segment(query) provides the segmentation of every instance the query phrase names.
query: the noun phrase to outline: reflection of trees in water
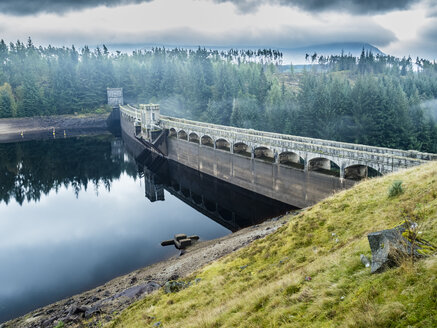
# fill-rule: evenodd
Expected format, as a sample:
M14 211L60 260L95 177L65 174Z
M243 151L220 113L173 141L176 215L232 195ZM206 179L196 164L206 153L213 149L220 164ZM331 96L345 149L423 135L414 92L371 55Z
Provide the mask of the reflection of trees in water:
M9 202L11 198L16 200L20 205L25 201L38 201L43 194L47 194L53 189L57 192L61 186L72 187L77 197L81 190L87 190L90 182L97 191L101 186L110 191L112 179L118 179L121 173L125 172L132 177L137 178L137 167L133 161L124 161L123 156L111 156L111 144L112 136L100 136L98 137L82 137L54 140L32 141L20 143L0 144L0 201Z

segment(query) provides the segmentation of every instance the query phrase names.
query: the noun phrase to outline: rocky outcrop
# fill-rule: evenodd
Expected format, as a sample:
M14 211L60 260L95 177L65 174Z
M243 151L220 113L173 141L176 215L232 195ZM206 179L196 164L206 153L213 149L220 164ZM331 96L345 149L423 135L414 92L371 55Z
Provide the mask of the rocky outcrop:
M417 224L410 221L404 221L403 223L393 228L372 233L368 235L368 239L372 253L371 269L371 273L381 272L390 267L397 266L403 261L408 258L418 258L423 257L435 251L435 247L426 241L417 236Z
M135 286L127 289L119 293L118 293L111 297L112 300L117 298L124 297L131 299L132 298L137 298L145 294L149 294L154 291L160 288L162 286L156 282L152 281L150 281L145 284Z

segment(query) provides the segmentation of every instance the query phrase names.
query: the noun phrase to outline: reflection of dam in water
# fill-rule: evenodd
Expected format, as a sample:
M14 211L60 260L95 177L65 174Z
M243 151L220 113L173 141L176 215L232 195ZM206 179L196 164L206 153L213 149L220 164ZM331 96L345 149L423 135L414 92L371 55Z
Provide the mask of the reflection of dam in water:
M166 202L156 201L152 203L144 197L144 187L137 163L126 151L123 142L109 134L96 137L63 138L0 144L0 323L41 307L103 284L116 277L178 254L178 250L172 247L162 247L160 243L177 233L185 233L199 236L205 241L222 237L229 234L229 229L210 219L163 189L164 185L154 178L144 180L154 183L147 186L151 198L150 190L154 190L155 200L165 193ZM38 321L32 321L35 327L41 325ZM23 327L17 324L10 327Z
M145 187L145 196L152 202L165 200L165 190L193 208L230 230L235 231L261 222L268 218L275 217L295 208L289 205L269 198L202 173L186 166L165 158L145 149L136 159L141 176L144 177ZM130 138L126 139L127 148L129 148Z

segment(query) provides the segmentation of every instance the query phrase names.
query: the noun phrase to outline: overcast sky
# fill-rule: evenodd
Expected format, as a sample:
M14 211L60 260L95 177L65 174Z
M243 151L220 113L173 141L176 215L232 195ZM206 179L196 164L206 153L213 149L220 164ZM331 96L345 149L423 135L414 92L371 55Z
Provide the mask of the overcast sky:
M81 46L85 44L92 46L100 44L137 44L223 46L292 48L334 42L358 42L369 43L376 46L386 53L398 56L409 55L437 59L437 0L214 0L11 0L0 0L0 37L7 41L26 40L30 35L36 45Z

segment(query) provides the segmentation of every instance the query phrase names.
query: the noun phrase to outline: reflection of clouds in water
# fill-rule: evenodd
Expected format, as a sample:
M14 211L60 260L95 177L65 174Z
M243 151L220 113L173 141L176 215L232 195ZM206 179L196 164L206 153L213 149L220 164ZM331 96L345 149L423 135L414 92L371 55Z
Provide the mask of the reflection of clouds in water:
M80 193L77 201L72 188L62 188L56 193L53 189L48 196L43 196L39 202L26 203L21 206L13 200L9 205L0 204L0 249L7 247L15 247L19 245L30 246L36 243L58 244L71 240L75 240L89 236L106 229L108 233L116 233L113 226L123 225L125 221L120 221L120 214L128 220L133 218L125 214L132 208L134 201L143 201L143 195L138 189L135 182L124 174L121 179L113 182L113 189L118 191L111 193L104 189L100 189L98 197L92 189ZM68 234L63 233L68 230ZM152 207L149 211L153 211Z
M31 248L19 248L12 252L0 255L0 262L9 264L0 273L0 281L6 282L0 289L0 297L10 297L23 292L33 292L56 289L81 289L93 285L96 280L103 281L112 277L114 273L123 273L136 268L143 263L153 262L166 255L161 253L157 243L153 240L141 239L137 237L114 240L110 240L96 236L95 240L89 240L82 242L71 242L59 245L55 248L49 245L42 245ZM172 253L170 248L162 249L168 253Z
M25 203L21 206L13 200L9 205L0 203L0 295L0 322L6 318L70 295L93 287L116 276L144 266L176 253L174 248L160 246L161 241L172 237L174 233L199 234L204 240L226 235L229 231L166 192L164 202L150 202L144 195L144 185L123 173L119 180L114 180L109 191L100 187L98 197L92 187L80 192L78 200L71 188L61 187L57 193L53 190L47 195L43 195L40 201Z
M150 203L144 196L143 187L125 174L118 180L112 182L112 192L101 189L98 196L91 190L83 191L79 194L78 203L72 190L62 188L56 194L53 190L48 196L43 196L39 202L25 203L22 207L14 201L7 205L0 203L0 249L10 249L20 246L31 246L42 243L54 245L93 237L97 234L116 237L122 235L140 234L140 231L131 229L130 224L137 223L141 217L144 225L147 223L148 230L153 229L155 233L167 231L167 227L160 224L161 216L165 215L167 220L174 221L183 216L188 215L184 220L188 225L196 216L203 216L195 211L194 217L185 212L194 212L188 205L177 211L172 211L172 206L177 206L180 201L168 195L165 202ZM72 207L72 203L77 205ZM68 230L68 234L63 233Z

